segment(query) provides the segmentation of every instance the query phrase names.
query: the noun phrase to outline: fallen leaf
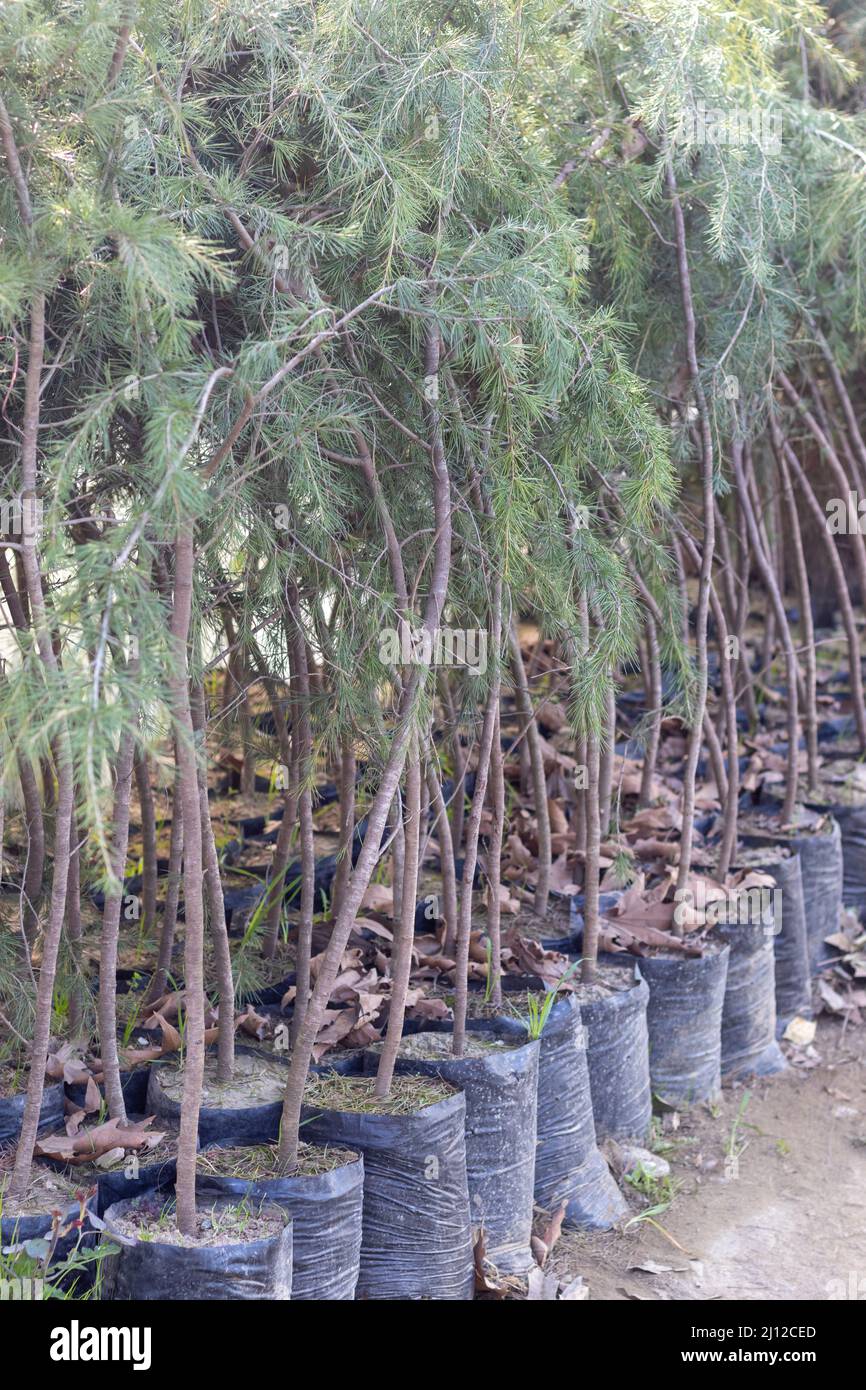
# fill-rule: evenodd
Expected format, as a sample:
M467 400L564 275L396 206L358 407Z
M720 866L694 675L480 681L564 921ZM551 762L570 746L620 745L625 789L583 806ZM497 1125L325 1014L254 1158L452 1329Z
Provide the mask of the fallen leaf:
M146 1127L152 1123L155 1117L151 1117L124 1125L114 1118L92 1128L80 1130L73 1135L50 1135L37 1140L35 1151L37 1155L75 1164L91 1162L113 1149L136 1150L152 1146L164 1138L164 1133L146 1132Z

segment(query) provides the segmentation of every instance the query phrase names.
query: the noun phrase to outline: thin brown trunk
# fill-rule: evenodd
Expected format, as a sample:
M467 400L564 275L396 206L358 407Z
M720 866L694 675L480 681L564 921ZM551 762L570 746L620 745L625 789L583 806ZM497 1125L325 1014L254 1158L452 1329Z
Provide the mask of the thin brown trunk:
M376 1075L375 1092L377 1097L384 1098L389 1094L402 1033L412 960L420 836L421 771L418 734L414 731L406 763L402 908L394 939L391 963L392 979L387 1032Z
M723 803L723 824L719 858L719 878L723 881L732 861L737 841L739 785L739 758L735 692L731 664L733 657L729 653L729 634L724 607L711 580L710 599L717 633L722 691L721 706L727 742L728 765L726 778L722 764L720 746L714 763L719 793ZM687 547L694 563L698 564L697 548L689 535L683 530L683 542ZM720 766L722 781L718 782ZM715 745L710 741L711 754Z
M600 750L599 785L599 812L601 835L605 836L609 833L611 815L616 732L616 696L612 683L605 692L605 725Z
M452 850L455 858L459 858L461 852L465 819L465 787L466 759L460 737L460 725L447 675L443 672L440 676L440 682L447 719L451 729L451 741L454 791L451 800L451 828Z
M584 922L582 948L581 981L589 985L595 981L599 944L599 869L601 834L601 825L599 809L599 764L600 754L598 733L592 732L587 737L588 781L586 802L587 830L584 888Z
M452 844L445 800L438 774L433 759L431 747L427 768L427 778L434 818L434 823L439 851L443 898L442 913L445 924L445 930L442 950L445 957L451 957L455 948L458 913L458 905L455 857Z
M551 839L546 780L540 736L535 718L516 627L512 621L509 631L512 670L518 710L522 723L521 731L528 748L531 765L534 804L536 816L538 845L537 880L535 894L534 910L539 917L545 914L548 907L552 858Z
M783 440L783 456L797 478L801 493L814 519L833 573L835 587L848 645L848 660L852 694L853 711L861 750L866 751L866 717L860 659L860 642L845 572L833 538L827 528L827 517L816 496L794 451L787 441Z
M818 444L840 490L840 496L845 500L849 491L855 488L856 480L849 477L830 440L785 373L779 369L778 376L786 395ZM850 537L862 604L866 607L866 538L855 528Z
M337 918L308 1003L303 1025L294 1041L284 1099L280 1130L279 1165L281 1172L291 1171L297 1162L299 1131L303 1094L313 1049L354 922L378 858L382 834L406 757L415 711L420 671L413 674L404 689L400 718L392 740L391 751L367 818L367 829L358 859L349 881L342 910Z
M219 1082L229 1082L233 1076L235 1052L234 1023L234 1007L235 991L218 856L210 817L205 766L202 761L198 767L198 782L203 864L203 888L208 910L208 925L213 945L217 987L219 992L219 1020L217 1078ZM203 687L196 683L191 692L191 716L194 730L203 752L206 746L206 707Z
M657 627L649 612L645 616L646 645L645 689L649 724L643 763L639 802L640 806L648 806L651 800L661 734L662 696L662 676Z
M402 795L398 787L389 815L389 823L392 833L391 864L392 898L391 918L396 924L400 921L402 914L403 888L405 857L405 835L403 819Z
M344 898L352 866L352 845L355 827L355 801L356 761L353 738L347 733L341 741L339 780L340 817L336 872L333 881L331 909L333 917L338 914Z
M403 687L397 721L389 756L367 818L367 832L347 887L344 904L336 922L319 970L302 1027L294 1041L283 1106L279 1152L279 1168L285 1172L296 1165L303 1094L313 1049L356 916L378 857L385 821L400 780L416 718L416 705L421 683L421 667L415 667ZM425 406L425 417L431 436L430 460L433 478L433 502L435 545L432 575L423 623L431 639L441 621L451 564L452 510L450 480L441 434L441 426L436 406L431 402ZM425 376L437 376L441 345L437 327L430 327L425 354Z
M190 703L187 646L190 628L194 563L194 522L182 520L176 537L174 602L171 619L172 663L169 679L171 709L176 731L178 774L177 790L183 821L184 846L183 875L185 914L185 1042L183 1085L177 1153L176 1208L178 1229L185 1235L195 1234L195 1183L198 1124L205 1060L205 1004L203 958L204 936L204 908L202 886L204 867L197 759Z
M101 1057L106 1100L110 1117L126 1123L126 1110L121 1086L117 1036L117 1012L116 1003L119 925L124 893L124 876L127 857L131 791L135 743L133 730L125 730L121 735L116 764L109 861L111 878L116 886L111 888L106 896L101 928L100 951L98 1016Z
M849 438L853 443L859 463L859 472L855 473L858 488L866 492L866 446L850 396L827 339L821 331L816 328L815 335L830 374L831 380L845 418Z
M7 1210L14 1213L26 1192L39 1123L52 1018L52 1003L67 894L74 789L72 756L67 728L62 721L55 739L55 758L58 778L52 889L37 990L35 1026L30 1055L30 1074L15 1164L6 1197ZM45 343L45 297L38 291L32 300L29 347L21 437L21 501L32 506L36 498L38 433L40 413L40 390ZM59 672L46 611L36 537L25 527L21 555L25 582L40 658L49 675L56 678ZM0 100L0 127L7 161L14 176L17 157L5 107ZM25 202L22 210L29 213L29 203Z
M136 758L134 770L139 803L142 835L142 858L143 862L142 885L142 921L141 930L143 938L149 941L154 935L156 928L157 879L158 875L157 858L156 824L153 795L150 783L148 758L141 752Z
M295 726L298 732L298 813L300 837L301 886L296 958L296 989L293 1019L293 1036L297 1036L302 1028L309 998L315 883L315 859L312 805L312 740L310 716L310 676L307 643L300 623L299 596L296 589L292 588L289 595L289 610L287 614L287 630L295 703Z
M501 742L500 698L497 690L497 696L490 765L490 801L492 816L487 862L487 874L489 889L487 928L491 945L489 970L491 974L490 997L494 1005L502 1005L502 991L501 908L500 898L501 878L501 861L505 816L505 794L504 763Z
M788 745L786 786L782 814L783 823L792 822L797 796L797 776L799 727L797 693L797 664L789 627L770 556L767 552L753 508L742 460L742 446L736 438L732 442L731 457L737 485L740 492L753 553L775 614L785 653L788 688L787 711Z
M666 166L666 181L674 219L678 274L685 326L687 364L700 422L701 447L702 510L704 529L695 635L697 680L695 705L683 778L682 814L683 818L677 888L680 893L686 888L690 876L694 828L696 771L700 753L708 680L707 645L707 622L714 550L715 518L713 486L714 482L714 463L712 439L706 400L701 380L697 352L697 333L689 267L685 223L672 162L668 155Z
M66 935L73 978L70 990L69 1007L69 1037L76 1040L84 1025L85 985L82 973L81 946L82 938L81 899L81 850L84 838L77 824L76 812L73 808L70 832L71 840L71 849L67 888Z
M770 424L773 449L781 480L783 500L790 532L793 564L796 579L800 614L801 644L806 672L804 686L804 701L809 791L814 794L818 790L817 689L817 666L809 578L798 513L789 471L781 444L781 439L775 421L771 416Z
M156 967L145 996L145 1003L154 1003L165 991L170 971L176 928L182 870L183 846L183 821L177 781L172 790L172 817L169 852L169 862L164 909Z
M16 759L21 785L25 827L27 838L26 855L21 894L21 926L28 948L32 951L38 925L38 910L42 899L45 863L45 826L38 781L32 763L19 752ZM29 621L22 597L12 578L4 551L0 545L0 582L12 622L17 631L23 633L29 629ZM16 551L16 563L21 557Z
M299 745L296 708L293 704L291 741L284 711L279 699L276 684L269 678L263 677L274 719L280 753L283 763L285 782L283 789L283 815L278 833L269 881L269 903L266 913L263 943L263 955L265 959L273 959L276 953L285 899L285 880L297 825Z
M466 1023L468 1000L468 975L472 917L473 883L477 863L480 828L490 766L493 735L498 704L498 685L489 692L486 704L479 747L475 786L470 812L465 831L465 854L460 899L456 951L455 990L453 1037L453 1054L462 1058L465 1046Z

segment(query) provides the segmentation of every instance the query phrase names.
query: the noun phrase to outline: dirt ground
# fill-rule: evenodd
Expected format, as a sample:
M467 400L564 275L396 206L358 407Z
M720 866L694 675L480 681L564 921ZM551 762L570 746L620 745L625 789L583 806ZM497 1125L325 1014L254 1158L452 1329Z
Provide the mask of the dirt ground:
M549 1269L564 1278L583 1275L591 1300L821 1300L866 1297L866 1027L847 1027L825 1016L819 1023L811 1066L794 1065L774 1079L727 1088L713 1114L705 1105L676 1119L670 1115L661 1118L661 1143L671 1167L671 1184L634 1198L635 1215L670 1199L670 1186L677 1188L669 1207L653 1217L667 1234L644 1219L624 1230L594 1235L562 1234L549 1260Z

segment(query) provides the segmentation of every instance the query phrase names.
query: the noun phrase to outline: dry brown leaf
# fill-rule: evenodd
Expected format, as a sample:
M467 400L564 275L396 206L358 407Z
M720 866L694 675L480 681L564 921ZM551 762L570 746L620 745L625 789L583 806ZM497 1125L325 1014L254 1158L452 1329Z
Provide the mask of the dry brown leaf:
M389 916L393 915L393 890L385 885L372 883L366 889L361 901L361 907L376 912L382 912Z
M147 1147L152 1147L164 1137L164 1132L147 1133L145 1128L153 1122L154 1115L145 1119L124 1125L115 1118L93 1128L79 1130L74 1134L46 1136L37 1140L35 1151L39 1156L51 1158L72 1164L87 1163L116 1147L137 1151Z

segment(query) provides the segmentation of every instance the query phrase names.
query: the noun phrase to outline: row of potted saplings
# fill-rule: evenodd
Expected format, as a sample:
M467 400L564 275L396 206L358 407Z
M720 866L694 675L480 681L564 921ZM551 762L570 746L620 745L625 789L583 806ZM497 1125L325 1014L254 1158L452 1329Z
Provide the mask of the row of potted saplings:
M450 1022L426 1021L402 1040L389 1095L377 1097L369 1079L380 1065L381 1045L312 1067L302 1112L299 1163L283 1176L277 1162L285 1062L277 1052L238 1048L241 1073L231 1094L207 1088L199 1117L197 1197L212 1215L198 1241L183 1243L159 1217L171 1200L172 1158L100 1173L91 1218L113 1250L103 1263L103 1298L471 1299L476 1241L501 1273L526 1274L534 1263L530 1242L535 1207L564 1214L564 1225L585 1231L610 1228L627 1213L625 1202L598 1147L602 1139L644 1141L650 1132L653 1096L674 1107L711 1100L725 1078L772 1074L786 1065L777 1040L793 1017L811 1013L811 978L825 963L825 939L838 925L842 876L839 825L828 817L820 833L745 835L776 884L771 912L719 925L700 954L661 949L636 962L602 954L595 985L583 985L571 974L567 988L550 994L536 977L506 977L505 1009L492 1009L485 993L471 991L463 1056L453 1056ZM128 1109L153 1114L160 1129L178 1123L181 1078L176 1063L160 1062L124 1076ZM62 1100L50 1086L45 1097L47 1128ZM570 952L580 955L582 920L578 912ZM215 1057L207 1057L206 1084L214 1078ZM3 1242L13 1234L4 1217Z

